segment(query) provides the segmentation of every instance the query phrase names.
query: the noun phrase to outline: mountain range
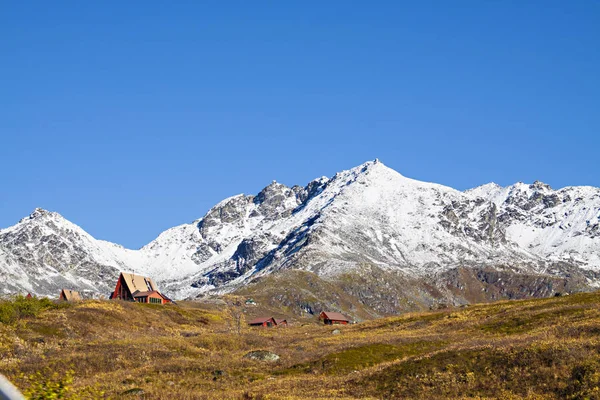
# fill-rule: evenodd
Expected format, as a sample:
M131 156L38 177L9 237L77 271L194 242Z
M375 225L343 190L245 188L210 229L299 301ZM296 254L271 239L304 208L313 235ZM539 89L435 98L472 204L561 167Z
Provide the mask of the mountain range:
M38 208L14 226L0 230L0 293L30 292L34 294L56 296L60 288L67 287L92 295L110 293L120 270L152 276L166 293L175 298L192 298L218 293L269 293L268 299L307 313L326 306L360 314L385 314L451 303L456 305L502 298L518 298L592 289L600 285L600 189L586 186L568 187L556 190L538 180L532 184L518 183L504 188L492 183L462 192L442 185L418 181L405 177L376 160L336 174L332 178L321 177L303 186L288 187L274 181L256 195L237 195L221 201L198 220L166 230L140 250L130 250L116 244L96 239L57 213Z

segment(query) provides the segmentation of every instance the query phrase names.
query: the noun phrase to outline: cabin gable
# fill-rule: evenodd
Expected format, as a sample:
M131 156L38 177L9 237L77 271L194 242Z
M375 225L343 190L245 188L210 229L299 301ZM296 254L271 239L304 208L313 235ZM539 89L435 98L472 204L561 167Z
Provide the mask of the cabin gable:
M157 286L151 278L133 274L122 272L119 276L115 289L111 296L111 299L118 299L128 301L133 301L142 303L161 304L171 303L173 301L159 292Z
M112 296L113 299L130 300L134 300L133 296L129 289L125 280L122 273L121 273L118 280L116 285L115 290Z

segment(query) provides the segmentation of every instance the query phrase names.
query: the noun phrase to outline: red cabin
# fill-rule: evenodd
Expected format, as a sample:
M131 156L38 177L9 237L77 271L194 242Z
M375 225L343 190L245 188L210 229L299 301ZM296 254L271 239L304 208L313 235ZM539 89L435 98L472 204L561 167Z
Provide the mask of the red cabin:
M159 292L157 286L151 278L133 274L121 272L114 291L111 295L110 299L118 299L143 303L162 304L170 303L173 301Z
M349 323L350 322L349 318L340 313L334 312L328 312L324 311L320 313L319 318L321 320L327 325L340 324L345 325Z
M285 319L276 319L276 322L277 326L281 326L286 327L288 326L287 320Z
M277 326L277 324L276 320L272 317L261 317L253 320L248 323L248 325L258 327L272 327Z

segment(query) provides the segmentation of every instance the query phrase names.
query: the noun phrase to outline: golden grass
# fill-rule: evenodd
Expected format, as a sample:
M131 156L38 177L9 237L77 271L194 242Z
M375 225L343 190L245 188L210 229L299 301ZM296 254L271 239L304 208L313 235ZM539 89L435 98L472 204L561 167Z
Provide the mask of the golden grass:
M192 303L169 306L146 305L116 301L86 301L69 307L47 308L34 315L25 315L0 326L0 371L31 396L60 387L65 398L224 399L339 399L372 398L482 399L486 398L573 399L600 398L600 293L587 293L548 299L501 302L435 312L409 314L341 327L322 326L308 319L287 328L265 329L243 327L240 332L230 323L231 309ZM243 354L258 349L273 351L282 357L272 363L244 359ZM341 334L332 334L333 329L341 329Z

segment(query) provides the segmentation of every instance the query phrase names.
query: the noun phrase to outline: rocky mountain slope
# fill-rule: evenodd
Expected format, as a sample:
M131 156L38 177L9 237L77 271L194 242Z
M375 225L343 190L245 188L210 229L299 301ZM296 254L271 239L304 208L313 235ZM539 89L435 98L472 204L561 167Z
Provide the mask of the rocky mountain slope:
M57 214L38 209L14 226L0 231L0 290L4 292L29 291L41 294L55 294L59 287L66 286L106 293L120 269L153 275L165 291L176 297L186 297L214 291L224 292L246 287L249 281L256 285L271 275L293 276L284 271L303 270L327 282L349 282L346 292L384 313L392 311L402 303L428 305L441 301L457 303L474 301L473 287L491 297L518 297L518 293L525 295L551 295L554 290L581 290L600 284L600 189L591 187L568 187L556 191L539 181L529 185L519 183L505 188L492 184L461 192L441 185L408 179L376 160L326 178L320 178L303 187L288 187L275 181L256 195L239 195L223 200L199 220L169 229L140 250L129 250L114 244L97 240ZM362 288L352 288L352 281L363 282Z

